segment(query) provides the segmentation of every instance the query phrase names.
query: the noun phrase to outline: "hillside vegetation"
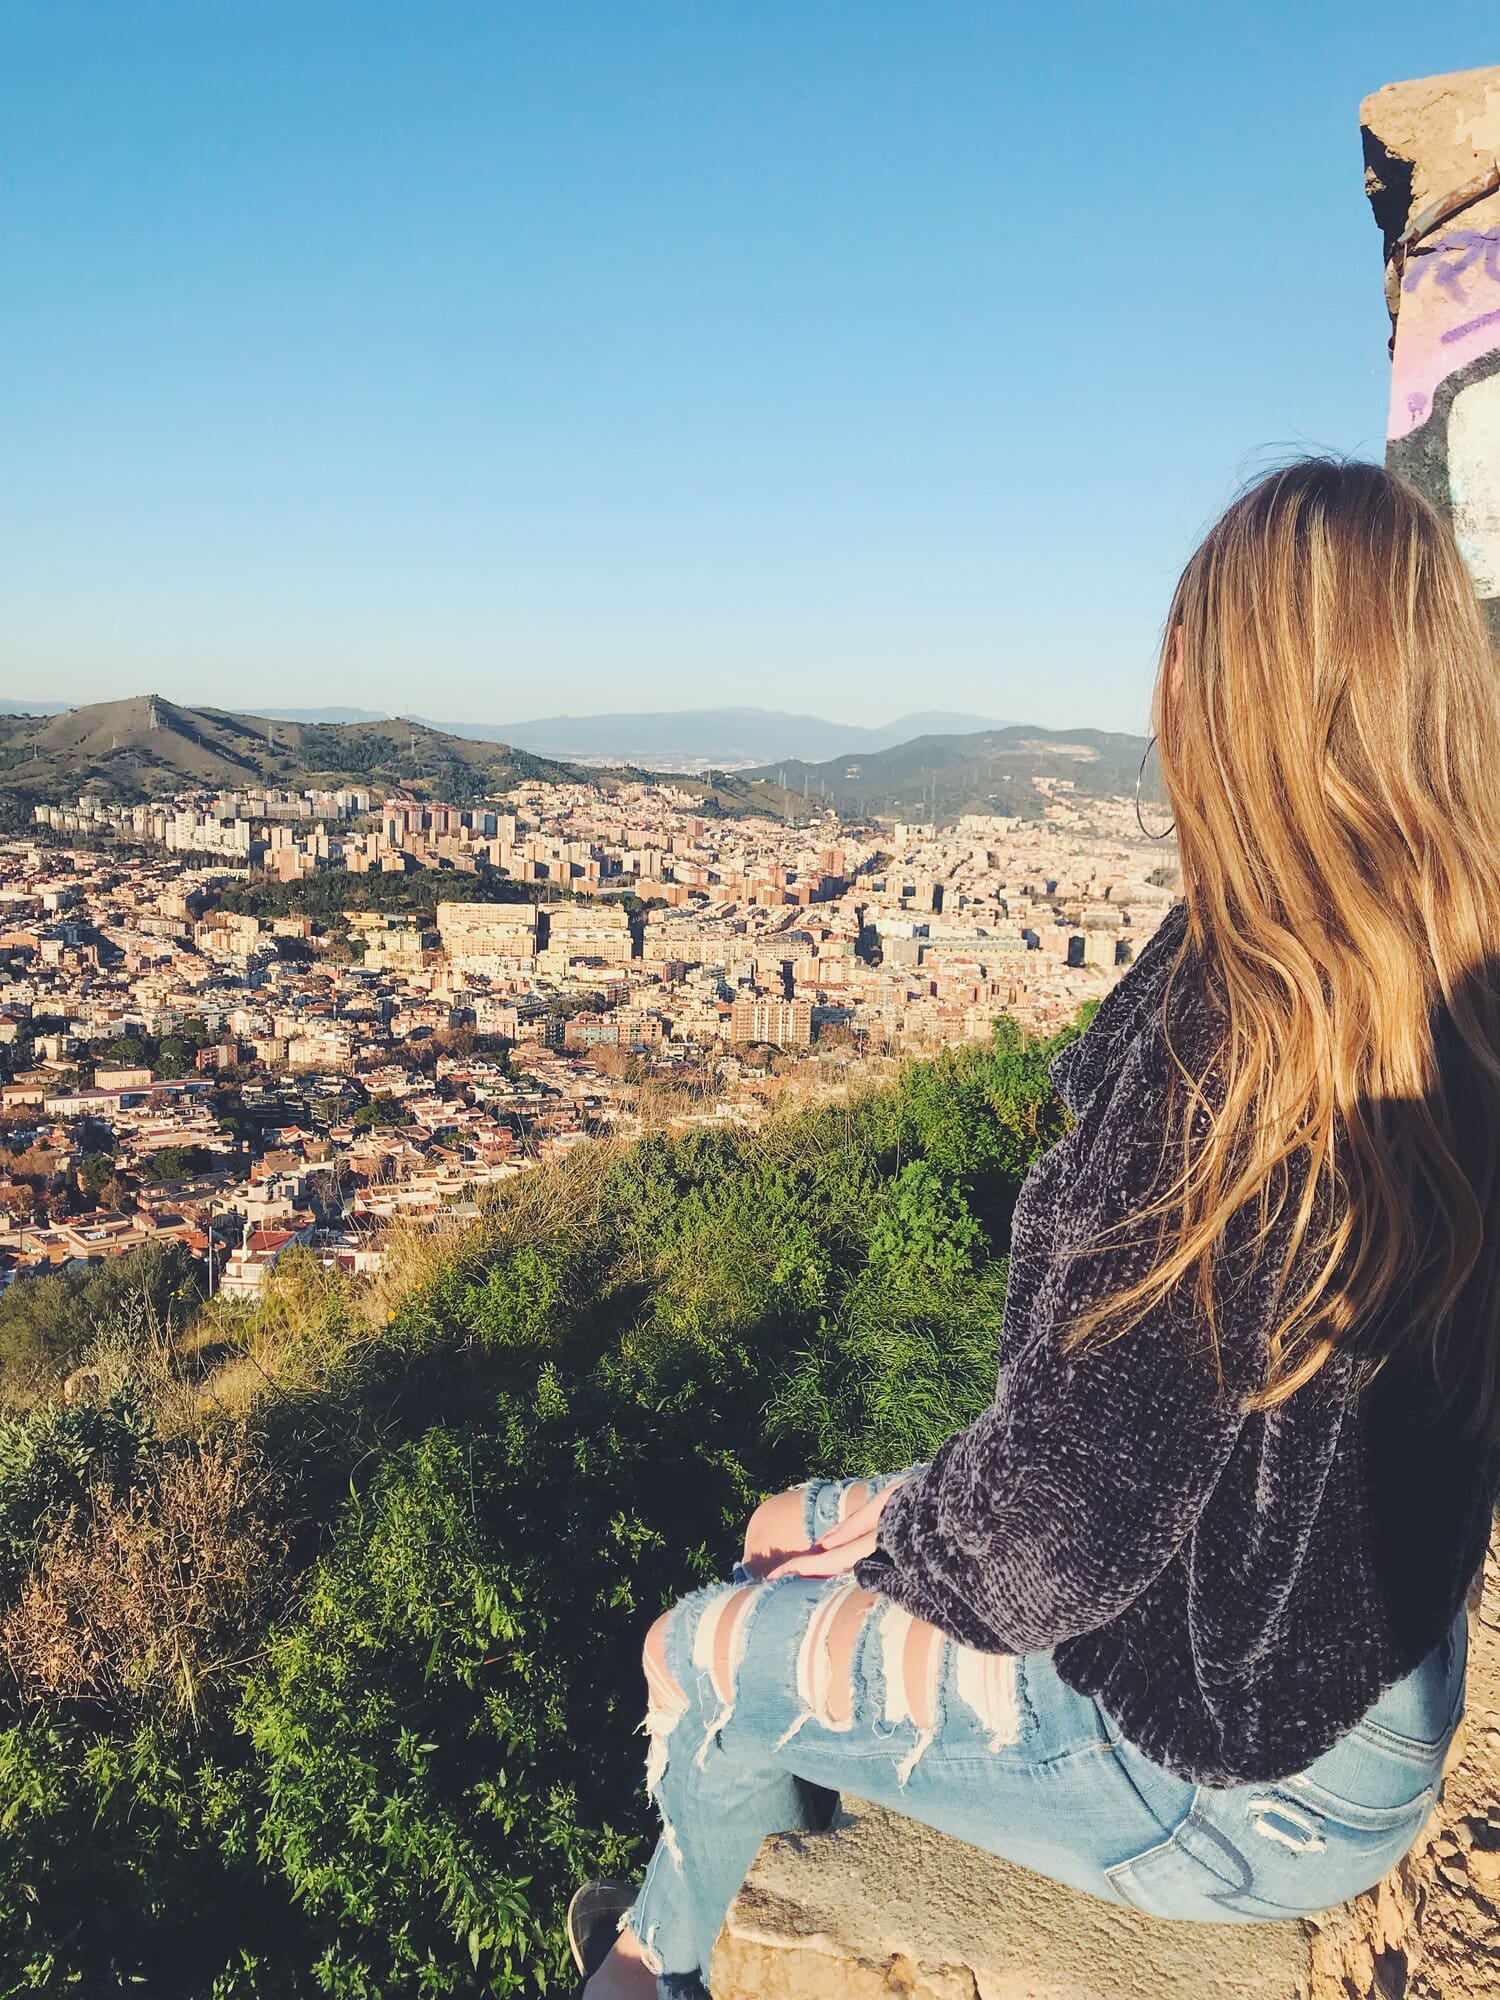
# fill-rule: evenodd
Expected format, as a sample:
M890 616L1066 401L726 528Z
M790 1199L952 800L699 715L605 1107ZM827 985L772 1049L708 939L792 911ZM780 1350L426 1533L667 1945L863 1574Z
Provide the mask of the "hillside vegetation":
M573 768L496 744L471 742L394 719L338 725L275 721L209 708L190 708L155 697L143 696L73 709L53 716L0 716L0 787L14 798L58 800L91 789L125 801L183 791L267 785L286 788L360 786L379 791L400 786L465 804L528 778L568 779Z
M1147 740L1134 735L1086 729L1059 731L1027 725L1011 725L968 733L927 733L897 745L812 763L788 759L740 774L749 783L775 782L793 796L864 814L890 814L907 819L952 817L965 812L993 812L1039 818L1047 801L1033 779L1065 780L1085 799L1131 795Z
M407 719L375 719L344 723L267 719L142 696L47 714L0 714L0 828L25 825L32 803L70 799L88 790L125 803L195 791L268 786L287 789L359 787L381 794L394 791L461 805L499 798L522 781L613 783L652 776L635 768L585 769L500 742L462 737ZM775 786L749 786L729 776L711 784L691 778L677 779L709 813L783 809L783 796Z
M144 696L47 715L0 715L0 828L23 825L34 801L56 802L92 790L126 802L195 790L269 785L293 790L347 786L406 793L461 805L495 799L528 779L608 785L666 776L711 815L759 813L794 820L823 805L858 820L878 813L914 818L989 810L1038 818L1047 800L1031 781L1038 777L1070 781L1084 797L1124 796L1132 791L1146 741L1136 736L1085 729L1063 732L1016 724L969 733L926 733L886 748L876 740L871 747L817 763L788 758L750 770L674 776L670 765L694 737L658 730L654 766L583 767L487 736L459 735L408 719L371 719L341 723L266 719ZM560 739L590 755L587 717ZM546 725L536 723L517 732L533 742Z
M727 1571L755 1501L813 1471L854 1475L922 1458L991 1395L1013 1201L1027 1166L1064 1128L1046 1063L1076 1027L1044 1043L1002 1018L991 1042L950 1052L845 1105L782 1118L755 1136L715 1131L591 1150L503 1187L477 1226L445 1248L401 1243L385 1278L357 1286L288 1260L257 1304L184 1310L170 1276L143 1265L138 1287L111 1280L81 1397L0 1411L0 1800L0 1994L150 1994L154 2000L393 2000L568 1990L559 1918L581 1874L638 1870L652 1835L643 1793L639 1648L651 1619L678 1594Z

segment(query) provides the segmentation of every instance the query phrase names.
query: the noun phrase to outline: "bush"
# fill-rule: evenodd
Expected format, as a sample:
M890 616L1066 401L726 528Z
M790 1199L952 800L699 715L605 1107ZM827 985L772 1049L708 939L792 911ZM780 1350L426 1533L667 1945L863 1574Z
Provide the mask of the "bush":
M93 1484L85 1501L74 1505L40 1548L14 1604L0 1618L0 1647L24 1705L56 1699L124 1714L181 1709L196 1714L228 1663L243 1657L277 1606L288 1542L278 1516L277 1482L245 1447L222 1439L162 1453L121 1496L118 1477Z
M549 1984L563 1977L556 1933L560 1898L581 1871L610 1872L629 1864L640 1843L581 1819L577 1793L603 1747L597 1690L574 1671L579 1630L566 1611L587 1582L571 1570L563 1576L545 1540L514 1532L518 1476L534 1461L536 1440L518 1427L509 1443L435 1432L393 1457L366 1501L351 1502L297 1624L280 1636L246 1696L242 1716L262 1769L266 1800L255 1833L262 1863L283 1875L297 1903L328 1925L332 1939L315 1972L338 1995L503 1993L538 1976ZM592 1552L595 1571L630 1551L601 1545Z
M166 1246L152 1245L94 1266L17 1279L0 1292L0 1387L13 1400L36 1396L54 1388L85 1356L102 1334L169 1344L182 1331L203 1295L199 1268L179 1245Z
M221 1761L216 1738L184 1738L153 1724L116 1736L63 1714L0 1728L0 1993L114 2000L143 1995L159 2000L310 2000L320 1991L307 1970L321 1947L285 1894L271 1893L253 1857L237 1845L243 1776Z
M961 1194L947 1184L925 1160L909 1161L882 1191L870 1244L870 1267L891 1283L904 1289L931 1279L955 1278L970 1271L982 1244L982 1233Z
M355 1111L352 1121L353 1128L356 1132L407 1125L413 1122L413 1114L388 1093L378 1093Z
M214 1164L214 1157L207 1148L196 1144L170 1144L160 1148L149 1157L148 1170L151 1179L158 1183L188 1178L202 1173Z
M116 1396L102 1406L49 1404L24 1414L0 1414L0 1603L12 1603L30 1568L56 1529L97 1492L122 1493L137 1474L149 1437L149 1420L129 1393Z

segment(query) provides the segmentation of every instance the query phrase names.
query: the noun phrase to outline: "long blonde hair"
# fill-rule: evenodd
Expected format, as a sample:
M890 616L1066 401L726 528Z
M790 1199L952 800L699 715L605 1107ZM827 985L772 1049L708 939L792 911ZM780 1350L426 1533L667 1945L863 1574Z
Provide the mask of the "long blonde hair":
M1229 508L1186 566L1170 608L1155 701L1164 778L1177 829L1187 923L1161 1002L1164 1026L1187 958L1195 953L1222 1023L1207 1063L1187 1063L1169 1037L1175 1081L1162 1160L1179 1163L1170 1186L1121 1227L1157 1218L1157 1260L1145 1276L1092 1303L1069 1324L1068 1347L1121 1334L1193 1270L1195 1303L1217 1360L1213 1258L1230 1219L1246 1211L1259 1250L1294 1201L1279 1268L1266 1372L1247 1407L1280 1404L1343 1348L1372 1376L1398 1353L1419 1364L1475 1433L1500 1438L1500 1223L1490 1137L1500 1126L1500 676L1473 587L1448 526L1423 498L1376 465L1310 459L1264 477Z

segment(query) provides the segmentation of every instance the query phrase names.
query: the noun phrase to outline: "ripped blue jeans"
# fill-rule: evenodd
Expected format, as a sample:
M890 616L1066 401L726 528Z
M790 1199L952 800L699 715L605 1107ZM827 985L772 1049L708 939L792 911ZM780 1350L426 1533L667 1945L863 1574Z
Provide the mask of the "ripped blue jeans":
M840 1578L757 1582L738 1567L732 1580L684 1597L668 1614L663 1662L648 1657L647 1784L663 1829L636 1902L624 1918L665 1996L706 1988L711 1951L728 1909L767 1834L816 1826L816 1789L851 1792L1084 1891L1161 1916L1220 1922L1271 1920L1317 1913L1375 1884L1414 1844L1439 1793L1446 1750L1462 1713L1468 1640L1464 1611L1425 1662L1387 1692L1341 1741L1298 1774L1273 1782L1210 1789L1175 1777L1130 1745L1098 1703L1064 1685L1047 1654L981 1655ZM868 1482L812 1481L805 1489L807 1538L814 1539L895 1474Z

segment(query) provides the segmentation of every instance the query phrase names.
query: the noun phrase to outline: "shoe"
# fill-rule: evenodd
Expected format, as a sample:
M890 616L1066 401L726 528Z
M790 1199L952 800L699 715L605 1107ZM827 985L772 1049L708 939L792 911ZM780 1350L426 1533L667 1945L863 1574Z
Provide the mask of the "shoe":
M635 1903L637 1891L629 1885L618 1880L587 1882L574 1892L567 1909L566 1926L571 1955L583 1981L587 1981L608 1956L618 1934L620 1917Z

